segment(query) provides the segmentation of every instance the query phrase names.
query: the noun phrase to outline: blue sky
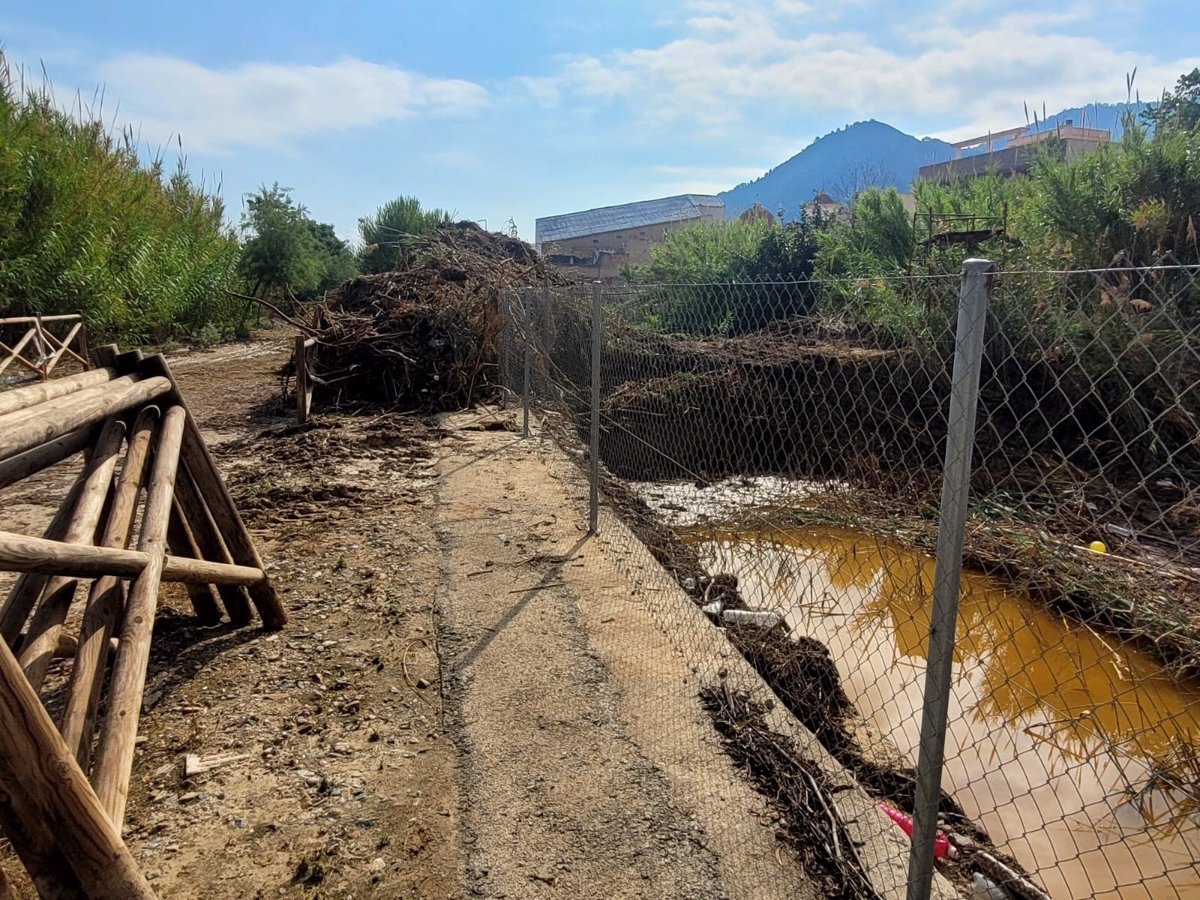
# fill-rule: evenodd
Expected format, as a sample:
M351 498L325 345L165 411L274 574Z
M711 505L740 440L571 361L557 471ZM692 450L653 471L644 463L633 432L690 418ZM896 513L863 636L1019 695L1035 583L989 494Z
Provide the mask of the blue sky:
M507 3L460 0L336 3L215 0L201 6L153 2L9 0L0 12L0 38L11 64L48 72L61 101L102 88L107 119L136 125L148 147L183 147L192 171L217 179L235 220L244 194L262 183L281 182L319 219L352 238L357 218L402 192L499 229L511 219L528 240L537 216L688 191L715 192L756 176L803 148L811 139L853 121L876 117L913 134L957 138L1024 123L1023 105L1051 110L1125 97L1125 75L1137 67L1136 85L1145 100L1200 63L1200 0L1080 0L1061 4L975 0L900 3L890 0L614 0L595 5L531 0Z

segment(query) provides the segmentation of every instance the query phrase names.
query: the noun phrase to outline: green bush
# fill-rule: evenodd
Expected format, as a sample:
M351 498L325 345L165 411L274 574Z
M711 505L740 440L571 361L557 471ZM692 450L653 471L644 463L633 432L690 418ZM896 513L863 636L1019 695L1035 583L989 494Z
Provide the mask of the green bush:
M450 213L441 209L423 209L417 197L401 196L382 205L374 215L364 217L359 220L359 232L363 247L358 257L363 273L374 274L391 270L401 261L406 244L405 237L426 234L432 231L437 225L451 221Z
M237 309L225 290L235 283L239 247L225 222L221 199L192 181L182 163L168 176L161 158L142 164L131 130L115 135L106 130L97 112L77 106L73 115L60 109L48 87L28 88L15 79L0 53L0 308L7 314L81 313L94 338L132 343L161 343L191 336L205 330L230 331Z
M655 330L707 334L739 334L757 330L776 320L809 313L817 301L811 279L818 248L818 234L825 223L819 218L806 218L780 226L738 220L698 224L669 232L664 243L651 248L651 263L625 271L628 281L654 286L639 294L636 313L644 327Z

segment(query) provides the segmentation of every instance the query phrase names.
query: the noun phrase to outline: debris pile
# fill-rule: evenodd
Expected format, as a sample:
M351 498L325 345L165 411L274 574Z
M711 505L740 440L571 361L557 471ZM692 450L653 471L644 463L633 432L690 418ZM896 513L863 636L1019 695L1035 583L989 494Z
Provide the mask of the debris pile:
M401 250L399 267L390 272L356 278L329 293L316 309L315 332L319 350L315 386L316 401L323 404L382 403L404 410L439 410L463 408L492 395L498 378L498 349L502 326L499 304L508 289L542 284L547 277L556 284L563 276L547 271L535 249L517 238L485 231L470 221L440 225L431 235L407 238Z

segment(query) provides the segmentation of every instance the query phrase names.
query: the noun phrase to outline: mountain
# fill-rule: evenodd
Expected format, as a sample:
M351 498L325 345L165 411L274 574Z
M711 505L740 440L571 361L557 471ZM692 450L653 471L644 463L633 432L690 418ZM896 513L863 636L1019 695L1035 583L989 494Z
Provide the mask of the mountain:
M950 159L954 153L949 144L935 139L918 139L882 122L871 120L850 125L816 140L802 151L757 179L740 185L719 195L725 203L727 217L735 217L758 202L774 213L782 210L785 218L796 218L801 205L810 202L817 193L823 191L841 201L867 186L892 186L906 192L921 166Z
M719 194L725 204L727 218L735 217L758 202L772 213L782 212L787 219L796 218L802 205L809 202L822 190L841 202L869 186L892 187L907 193L921 166L948 160L954 155L950 144L931 138L920 139L881 122L871 120L853 124L818 139L794 156L756 179ZM1038 122L1030 130L1042 131L1072 122L1075 126L1108 130L1116 141L1122 136L1126 111L1139 118L1147 104L1130 104L1096 104L1063 110L1044 119L1037 113Z

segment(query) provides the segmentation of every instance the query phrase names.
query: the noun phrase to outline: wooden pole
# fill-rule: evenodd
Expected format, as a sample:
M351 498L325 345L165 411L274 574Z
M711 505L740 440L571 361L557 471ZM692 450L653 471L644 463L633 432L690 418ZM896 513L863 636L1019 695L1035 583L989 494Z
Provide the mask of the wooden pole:
M97 794L112 823L120 830L123 820L149 656L150 642L165 551L165 539L172 506L174 484L187 415L182 407L173 406L165 414L155 450L153 466L147 488L139 551L149 556L149 563L131 584L108 697L108 707L99 742L93 780Z
M12 362L19 361L29 368L33 367L20 356L20 352L36 333L35 329L29 328L25 333L21 339L11 348L0 341L0 350L5 354L5 358L0 359L0 375Z
M59 407L56 403L35 418L12 424L4 417L0 418L0 460L4 460L44 443L57 439L84 425L112 416L145 403L171 390L171 382L164 378L152 378L141 380L134 378L117 378L113 382L80 393L80 399Z
M191 533L187 526L176 498L173 503L167 531L167 545L176 558L199 560L203 558ZM220 623L222 616L222 611L211 584L186 583L186 589L195 614L202 625L210 626Z
M69 345L75 338L82 327L82 323L76 322L67 335L61 341L47 333L47 338L57 344L57 348L50 358L47 365L47 372L51 371L57 364L64 353L70 353L77 361L81 359L75 352L70 350Z
M96 368L75 375L40 384L24 386L0 393L0 416L25 409L55 398L64 396L111 381L117 376L114 368Z
M46 341L41 316L35 318L34 327L37 333L35 340L40 358L39 357L38 363L42 380L46 382L49 378L49 368L48 364L49 348Z
M0 637L11 648L24 627L26 621L50 576L44 573L27 573L20 576L10 590L0 612ZM65 535L68 524L72 517L87 471L79 475L44 533L44 540L61 541Z
M309 412L307 400L308 390L307 352L305 335L301 334L296 336L294 346L294 352L296 403L297 422L302 425L307 421Z
M75 897L93 900L152 900L154 894L138 870L115 825L105 811L6 644L0 646L0 823L43 897Z
M78 352L77 357L85 371L91 368L91 362L88 345L86 324L79 331L77 339Z
M34 448L0 463L0 490L69 458L94 443L97 431L95 424L83 426L59 438Z
M263 564L249 532L241 518L224 482L193 418L183 402L177 389L173 386L171 398L185 409L186 419L182 449L183 460L201 494L205 499L234 562L253 569L263 570ZM277 631L287 623L287 615L268 579L264 578L249 587L249 592L262 620L264 628ZM150 380L156 381L161 378L173 379L165 358L160 354L142 360L141 371Z
M111 487L119 453L125 433L125 424L117 419L109 419L105 424L97 441L73 515L64 536L65 545L89 545L93 542L105 499ZM58 636L77 589L78 579L70 576L56 576L48 582L28 630L27 641L21 652L20 661L29 682L35 692L39 691L58 643Z
M112 575L125 578L136 577L143 573L150 563L149 555L141 551L99 547L25 536L0 530L0 571L43 573L72 578L91 578ZM267 578L263 570L245 566L223 564L205 560L166 556L162 568L161 581L200 584L231 584L248 586L260 584Z
M82 318L81 314L77 313L69 314L39 315L12 317L7 317L0 319L0 325L17 324L32 324L38 322L76 321Z
M88 386L79 390L10 412L0 417L0 425L12 430L31 422L36 422L43 419L52 411L60 413L85 406L115 389L124 389L142 380L134 374L129 376L115 377L109 381Z
M181 464L176 481L176 494L180 505L180 509L204 559L232 565L233 560L224 542L205 501L198 490L186 465ZM245 589L236 585L219 584L217 588L231 623L238 626L249 624L253 619L253 610Z
M124 608L124 583L116 576L102 576L94 581L90 589L69 684L61 730L66 746L85 771L90 761L92 734L110 648L110 637ZM102 547L125 550L133 529L133 521L144 478L149 451L159 418L159 409L148 406L140 412L132 430L128 449L101 540Z

